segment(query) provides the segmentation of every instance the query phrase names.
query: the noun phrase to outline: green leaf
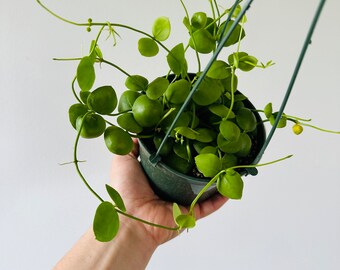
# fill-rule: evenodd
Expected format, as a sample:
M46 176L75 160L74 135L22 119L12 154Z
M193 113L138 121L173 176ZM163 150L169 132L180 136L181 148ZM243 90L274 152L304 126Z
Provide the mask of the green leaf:
M132 113L126 113L119 115L117 118L117 122L119 125L121 127L127 131L138 134L139 133L143 131L143 128L138 124L134 118Z
M241 34L241 38L242 40L245 36L245 34L244 30L240 24L237 24L233 31L224 45L224 47L227 47L237 43L239 40L240 34ZM224 28L225 23L222 23L218 30L218 35L220 41L222 37L222 32ZM224 36L226 35L234 22L233 20L230 20L226 28L226 31L224 32ZM241 30L242 31L242 35L241 32Z
M123 112L131 110L135 100L142 94L132 90L126 90L121 94L118 105L118 110L119 112Z
M209 154L200 154L195 157L195 162L198 169L205 177L213 177L221 171L221 162L219 158L216 155L207 153Z
M217 148L212 146L207 146L203 148L200 152L200 154L212 154L216 155L217 153Z
M199 105L206 106L211 104L217 101L220 97L224 90L223 86L220 82L220 80L216 80L208 77L205 77L198 88L193 97L194 102Z
M130 75L132 76L128 76L125 82L125 86L130 90L137 91L144 91L147 89L148 85L149 84L147 79L145 77L138 75Z
M204 29L199 29L193 33L189 41L189 46L193 49L200 53L204 54L208 54L214 50L216 46L216 42L212 35L210 34L208 30Z
M173 152L174 150L175 154L184 159L188 161L189 161L189 157L187 149L186 144L176 143L174 143L173 148Z
M76 122L78 117L81 117L85 115L88 111L88 110L87 106L83 104L78 103L76 104L71 105L68 112L69 116L69 120L72 126L76 129Z
M189 20L188 17L184 17L183 19L183 23L189 32L190 32L192 28Z
M181 135L189 139L193 139L192 140L196 139L197 135L197 132L192 129L188 127L177 127L174 129L176 132L176 133Z
M239 60L239 67L241 70L246 72L251 70L255 68L258 62L257 58L253 56L247 55L248 56L241 57Z
M227 117L228 113L229 113L230 109L225 106L221 104L214 104L210 106L209 105L209 110L214 114L223 118ZM235 114L231 111L228 118L229 119L235 118Z
M214 130L205 128L199 128L195 130L198 133L196 137L196 140L201 142L206 143L212 142L216 138L216 134Z
M153 25L152 33L155 38L160 41L164 41L167 40L170 34L171 30L171 25L168 17L160 17L156 19Z
M272 103L269 103L265 106L264 111L265 115L267 118L268 119L271 117L273 112Z
M200 29L206 26L207 21L207 17L206 13L202 12L197 12L193 14L191 20L191 24L194 28L199 29Z
M237 165L237 161L238 161L237 157L235 155L226 153L222 158L222 169L226 169Z
M184 214L177 216L177 218L175 220L176 224L178 225L180 230L183 229L189 229L195 227L196 223L196 221L194 217L190 215L185 215Z
M155 100L162 96L167 89L169 85L169 81L166 78L160 77L158 78L157 78L149 84L149 85L146 91L146 94L150 99Z
M106 184L106 189L110 197L116 205L121 211L126 212L126 208L122 198L118 192L112 187L111 186Z
M174 82L170 84L168 88L165 93L165 96L167 100L171 103L176 104L182 104L186 99L190 92L191 86L190 82L184 79L180 79L180 80Z
M158 54L159 50L158 44L153 40L154 39L144 37L144 38L139 39L138 44L138 49L140 53L140 54L146 57L152 57Z
M234 141L230 141L225 139L222 134L219 134L217 138L217 142L218 146L223 152L233 154L238 152L239 151L240 151L242 146L240 141L238 140Z
M287 121L287 117L283 114L277 126L277 128L282 128L286 127ZM270 120L271 125L274 125L275 122L277 117L278 113L274 113L274 114L270 116L269 120Z
M108 202L102 202L98 207L95 214L93 225L93 229L95 236L98 241L105 242L111 241L116 235L119 229L119 225L120 225L118 214L115 208L112 203Z
M77 68L77 81L79 86L82 91L89 91L92 87L95 81L95 74L94 63L92 59L88 56L84 56L81 60Z
M241 145L241 149L235 154L240 157L245 157L249 155L251 150L252 144L252 143L251 139L247 133L242 133L239 140Z
M218 190L220 194L231 199L240 199L242 198L243 188L244 185L241 176L235 171L231 169L228 169L226 174L220 176L217 181L217 190Z
M117 105L117 98L115 90L110 86L101 86L93 91L88 97L87 100L87 104L89 108L100 114L105 115L112 113L115 109Z
M229 141L236 141L239 139L241 132L239 127L234 123L230 121L222 121L220 124L219 129L224 138Z
M180 216L182 213L180 208L178 204L177 203L173 203L173 217L175 221L179 215Z
M250 109L246 108L240 108L237 113L236 118L237 123L241 129L242 128L245 132L250 132L255 130L257 126L257 120L254 114Z
M231 69L229 65L225 62L221 60L217 60L215 61L214 61L207 74L208 77L215 79L225 79L231 76Z
M179 43L181 44L176 45L169 53L167 56L167 61L170 68L175 75L184 77L187 73L187 62L185 58L185 52L183 43Z

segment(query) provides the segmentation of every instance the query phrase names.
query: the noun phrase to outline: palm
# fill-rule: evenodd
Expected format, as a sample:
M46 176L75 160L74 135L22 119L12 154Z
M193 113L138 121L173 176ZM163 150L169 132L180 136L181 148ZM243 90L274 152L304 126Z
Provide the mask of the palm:
M124 199L128 213L150 222L173 228L176 227L172 214L172 203L166 202L162 200L155 194L151 188L140 164L136 158L138 155L138 147L136 143L135 151L129 155L123 156L116 156L113 161L111 175L111 183L114 188L117 189ZM175 230L167 230L136 222L135 225L144 230L151 237L155 240L157 244L161 244L175 237L179 233ZM214 198L196 206L195 211L196 218L201 218L215 211L226 202L227 199L220 196Z

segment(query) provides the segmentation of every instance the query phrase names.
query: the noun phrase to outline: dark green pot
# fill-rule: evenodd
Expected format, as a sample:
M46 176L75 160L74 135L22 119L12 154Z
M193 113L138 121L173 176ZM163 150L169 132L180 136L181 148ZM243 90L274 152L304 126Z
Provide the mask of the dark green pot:
M207 183L210 179L197 178L180 173L169 167L161 161L154 165L150 160L150 156L155 153L155 151L151 140L140 140L140 154L142 166L149 179L151 185L157 195L166 201L175 202L181 205L189 206L196 196ZM260 116L256 111L254 113L257 119L258 125L255 131L252 133L253 141L251 156L241 164L252 164L263 145L266 138L265 130ZM206 200L206 199L217 193L216 185L213 185L206 191L200 199L200 201ZM247 100L243 101L243 102L247 108L255 110L255 107ZM248 174L245 170L238 172L242 175Z

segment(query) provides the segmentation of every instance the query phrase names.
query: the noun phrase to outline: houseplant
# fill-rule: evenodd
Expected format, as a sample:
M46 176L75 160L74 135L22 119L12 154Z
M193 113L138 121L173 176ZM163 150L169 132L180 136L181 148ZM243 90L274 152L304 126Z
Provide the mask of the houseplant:
M108 222L106 216L113 217L115 224L119 223L118 213L128 216L121 196L111 187L107 185L107 190L114 203L104 201L98 194L93 191L80 171L77 155L78 142L80 138L96 138L102 136L108 149L115 154L125 155L131 151L133 146L131 137L141 138L142 152L142 163L148 173L150 167L149 177L156 189L164 196L163 185L152 179L152 168L164 164L178 172L196 178L202 186L186 204L190 204L189 214L182 214L178 205L174 204L174 216L178 229L189 228L195 225L193 210L194 205L214 188L223 195L233 199L241 199L243 187L242 174L250 173L255 174L253 168L275 162L263 164L253 164L264 142L263 122L267 121L279 127L285 127L288 120L294 123L293 129L296 134L302 133L302 125L309 125L307 120L274 112L270 103L262 110L256 110L242 93L237 91L237 72L248 72L255 68L265 68L272 65L271 60L265 64L259 63L256 58L241 50L241 43L245 35L244 24L246 23L245 10L238 5L241 1L237 1L230 9L222 10L215 1L211 1L211 16L202 11L189 15L183 1L181 1L185 14L183 22L188 32L188 39L169 49L164 45L171 32L170 20L165 17L157 18L150 34L129 26L113 23L97 23L90 19L85 23L77 23L64 19L50 11L37 0L39 4L61 20L84 27L89 31L95 27L99 27L99 31L92 43L88 54L83 57L71 59L79 62L77 74L72 83L72 89L77 102L70 107L69 113L71 125L77 130L74 159L74 163L80 176L88 187L101 201L95 216L94 229L97 239L101 241L108 241L116 235L118 226ZM114 37L118 35L116 31L120 27L131 30L142 36L137 45L139 52L146 57L155 57L162 48L168 53L166 59L161 59L169 68L169 73L150 80L141 75L132 75L116 64L105 59L99 45L104 28ZM96 76L95 64L109 64L119 70L125 76L127 89L118 100L114 88L107 85L92 89ZM219 59L213 58L203 71L200 55L207 54L218 57L217 50L223 47L230 51L229 56ZM189 65L185 56L188 49L196 52L198 69L189 73ZM118 125L112 123L112 117L116 117ZM262 120L258 113L263 113L266 120ZM79 95L76 89L79 85L80 90Z

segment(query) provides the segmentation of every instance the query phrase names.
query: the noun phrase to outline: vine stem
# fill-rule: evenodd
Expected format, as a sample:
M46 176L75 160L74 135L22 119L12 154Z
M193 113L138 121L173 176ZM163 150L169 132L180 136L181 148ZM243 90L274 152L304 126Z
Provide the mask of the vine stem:
M167 230L176 231L180 230L179 229L179 227L170 227L158 224L157 224L144 220L145 219L141 219L129 214L118 209L115 210L120 214L125 216L134 220L148 225L151 226Z
M102 202L105 200L101 198L93 189L89 184L81 172L79 167L78 164L80 161L78 161L77 156L77 150L80 137L80 134L84 124L84 120L88 115L92 113L93 112L87 112L82 118L82 122L78 132L77 135L74 147L74 160L73 162L75 165L77 172L82 180L86 186L91 192L93 194ZM180 228L178 227L170 227L158 224L153 223L136 217L129 214L118 209L115 209L118 213L137 221L141 222L145 224L159 228L169 230L176 231Z
M71 86L73 94L77 101L81 104L83 104L83 103L79 97L78 96L75 90L75 82L77 78L77 77L76 75L72 81Z
M203 194L205 192L216 182L221 174L225 173L229 170L233 170L243 168L252 168L265 166L273 164L284 160L292 157L294 155L288 155L288 156L269 162L260 164L252 165L242 165L231 167L225 170L220 171L220 172L213 177L204 187L197 195L191 204L189 212L192 216L194 207L197 203L199 199Z
M79 128L75 142L74 149L74 162L76 169L77 172L84 183L89 190L94 195L102 202L104 202L104 201L93 189L89 184L81 172L81 171L78 164L79 162L77 157L77 153L78 145L80 137L81 131L84 125L84 120L88 115L92 113L93 112L87 112L82 118L82 120L80 128Z
M224 170L220 172L211 179L197 195L193 201L192 202L190 206L189 212L192 216L193 215L193 211L194 207L198 201L199 199L203 194L205 192L215 183L220 175L226 171Z
M49 13L55 17L67 23L77 26L84 26L88 27L89 26L107 26L108 22L105 23L98 23L94 22L88 23L80 23L69 20L60 16L49 9L39 0L36 0L37 3ZM146 36L152 39L153 40L169 53L171 53L169 49L161 42L155 38L151 35L143 31L130 26L124 25L125 24L111 23L109 22L110 25L112 26L124 28L141 34Z
M294 155L289 155L287 156L270 162L258 164L246 165L240 165L231 167L226 170L232 170L244 168L250 168L261 167L269 165L280 162L287 159L291 158Z
M302 125L300 126L305 126L316 129L317 130L329 133L338 134L340 134L340 131L334 131L325 129L309 124L301 122L298 122L298 124Z

